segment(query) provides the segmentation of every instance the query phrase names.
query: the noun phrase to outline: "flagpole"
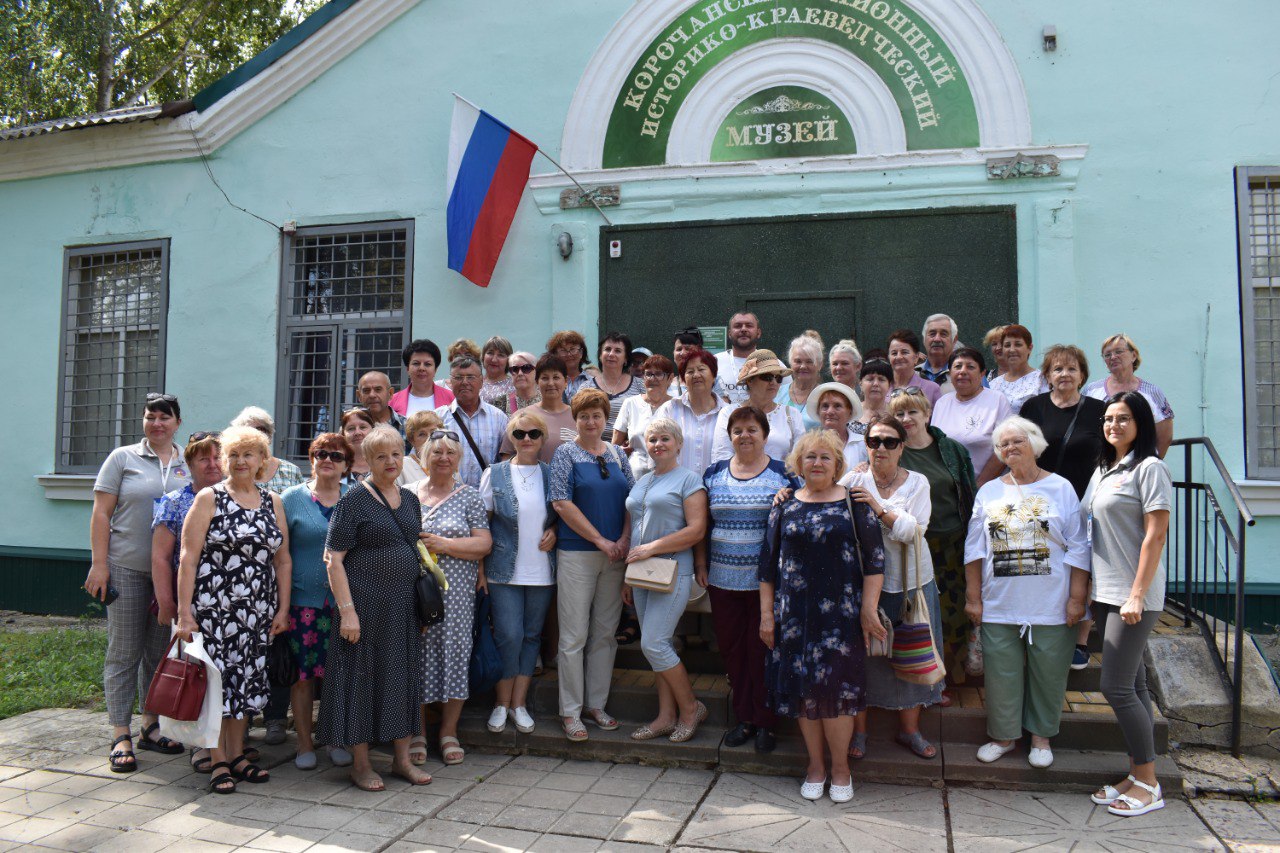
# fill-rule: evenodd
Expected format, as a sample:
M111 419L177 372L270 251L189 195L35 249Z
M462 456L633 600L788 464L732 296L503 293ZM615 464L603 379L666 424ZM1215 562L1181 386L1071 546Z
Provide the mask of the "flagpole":
M582 197L588 200L597 210L608 225L612 228L612 223L596 201L593 195L594 191L589 191L571 174L554 159L539 147L537 152L549 161L564 174L579 188L582 193Z
M582 193L582 197L589 201L601 215L608 226L612 227L612 223L596 201L593 195L593 191L589 191L569 172L539 146L535 145L536 151L549 161L576 185ZM481 108L456 92L452 92L454 96L479 112Z

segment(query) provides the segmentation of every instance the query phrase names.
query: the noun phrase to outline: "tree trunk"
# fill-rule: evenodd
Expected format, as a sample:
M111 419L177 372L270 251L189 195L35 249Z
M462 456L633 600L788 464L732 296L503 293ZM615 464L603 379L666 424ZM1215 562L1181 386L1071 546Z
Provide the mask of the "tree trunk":
M115 80L115 55L113 35L115 16L114 1L100 5L99 31L97 63L96 97L95 108L98 113L112 108Z

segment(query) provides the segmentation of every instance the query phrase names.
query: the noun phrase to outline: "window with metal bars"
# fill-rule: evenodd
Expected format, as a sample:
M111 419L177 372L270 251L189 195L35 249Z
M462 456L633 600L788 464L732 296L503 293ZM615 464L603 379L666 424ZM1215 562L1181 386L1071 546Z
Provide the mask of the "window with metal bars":
M1242 330L1244 339L1246 394L1246 473L1253 478L1280 479L1280 167L1261 168L1251 167L1236 169L1240 249Z
M403 371L400 353L408 339L413 262L413 222L395 222L301 228L287 239L282 280L280 337L282 354L279 364L277 410L277 454L304 463L311 440L319 433L338 430L341 412L356 403L356 387L361 374L375 369L388 375L394 388L402 385Z
M147 393L163 390L168 278L168 240L69 248L64 254L64 294L58 415L59 432L56 469L57 473L93 473L114 447L142 440L142 407Z

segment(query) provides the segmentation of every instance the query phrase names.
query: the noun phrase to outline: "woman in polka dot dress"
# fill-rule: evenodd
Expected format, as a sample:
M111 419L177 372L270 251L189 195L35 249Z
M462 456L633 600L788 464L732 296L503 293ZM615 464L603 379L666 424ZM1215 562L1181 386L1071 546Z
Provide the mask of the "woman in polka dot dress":
M457 727L465 700L469 697L469 663L471 658L476 589L486 587L480 561L491 552L492 543L485 506L477 490L456 479L463 451L458 433L444 429L433 432L423 450L428 477L417 484L422 511L422 527L425 545L436 556L450 586L444 594L445 620L429 628L423 640L424 703L443 702L440 736L441 757L445 764L460 764L465 756L457 738ZM416 739L411 745L411 761L426 760L426 739Z

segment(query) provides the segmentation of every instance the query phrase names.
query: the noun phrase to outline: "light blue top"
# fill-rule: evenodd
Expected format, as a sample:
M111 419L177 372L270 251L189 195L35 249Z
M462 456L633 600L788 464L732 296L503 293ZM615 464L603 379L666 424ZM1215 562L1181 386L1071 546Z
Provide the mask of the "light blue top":
M289 550L293 565L290 604L295 607L322 608L329 596L327 572L323 557L329 522L320 505L314 498L305 482L285 490L281 498L285 512L289 534ZM342 482L339 493L345 495L349 486Z
M631 515L632 527L631 543L633 547L651 542L683 529L686 525L684 500L700 490L705 490L701 477L688 469L678 466L663 474L647 473L637 482L627 499L626 506ZM675 553L655 556L673 557L677 560L679 572L685 575L693 575L693 555L691 547Z

